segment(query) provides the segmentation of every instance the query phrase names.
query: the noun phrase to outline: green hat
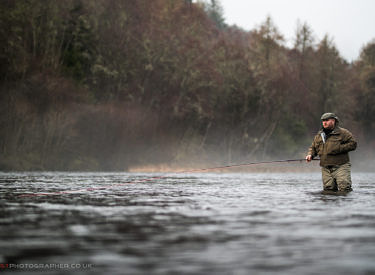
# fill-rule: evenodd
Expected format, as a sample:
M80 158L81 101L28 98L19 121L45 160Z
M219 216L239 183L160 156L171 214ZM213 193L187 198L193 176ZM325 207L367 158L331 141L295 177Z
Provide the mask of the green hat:
M337 121L339 121L339 118L333 113L325 113L321 116L321 120L324 120L328 119L333 118Z

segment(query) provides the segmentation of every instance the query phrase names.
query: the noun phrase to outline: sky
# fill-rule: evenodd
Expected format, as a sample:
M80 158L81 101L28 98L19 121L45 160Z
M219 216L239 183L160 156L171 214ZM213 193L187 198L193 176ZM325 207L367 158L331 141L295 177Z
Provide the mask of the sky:
M375 39L375 0L220 0L223 10L226 23L230 25L236 25L248 31L253 29L262 24L269 15L281 34L285 37L285 45L291 47L293 43L297 26L298 19L302 24L305 23L312 29L316 44L327 34L333 41L341 56L350 62L357 59L363 46Z

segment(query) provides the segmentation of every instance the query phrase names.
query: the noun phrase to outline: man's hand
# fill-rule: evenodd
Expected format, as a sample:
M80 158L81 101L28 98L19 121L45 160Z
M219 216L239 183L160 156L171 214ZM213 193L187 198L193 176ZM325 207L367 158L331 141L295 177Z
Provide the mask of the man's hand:
M310 162L312 159L312 155L307 155L305 159L306 159L307 162Z

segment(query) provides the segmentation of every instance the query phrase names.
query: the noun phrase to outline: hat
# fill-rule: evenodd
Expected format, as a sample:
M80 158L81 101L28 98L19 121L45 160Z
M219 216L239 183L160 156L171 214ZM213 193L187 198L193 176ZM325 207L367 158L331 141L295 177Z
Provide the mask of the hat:
M333 118L337 121L339 121L339 118L333 113L325 113L321 116L321 120L324 120L328 119Z

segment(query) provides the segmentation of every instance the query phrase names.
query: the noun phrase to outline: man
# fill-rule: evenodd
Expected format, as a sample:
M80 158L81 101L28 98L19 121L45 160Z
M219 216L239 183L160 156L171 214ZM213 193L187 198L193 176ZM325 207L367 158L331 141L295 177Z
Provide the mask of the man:
M307 162L310 162L315 156L319 155L320 159L320 165L322 168L322 173L323 187L325 191L333 191L348 192L352 190L351 185L351 166L348 152L356 149L357 143L352 134L347 130L338 126L339 120L337 116L333 113L325 113L321 116L322 124L322 129L317 134L314 139L306 157Z

